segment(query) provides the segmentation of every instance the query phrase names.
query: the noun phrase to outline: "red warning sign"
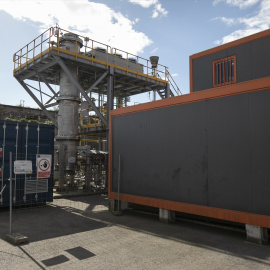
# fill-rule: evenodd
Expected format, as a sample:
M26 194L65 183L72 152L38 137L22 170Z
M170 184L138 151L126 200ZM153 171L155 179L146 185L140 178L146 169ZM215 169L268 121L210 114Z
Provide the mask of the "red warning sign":
M37 158L37 178L46 178L50 177L51 169L51 155L38 155Z

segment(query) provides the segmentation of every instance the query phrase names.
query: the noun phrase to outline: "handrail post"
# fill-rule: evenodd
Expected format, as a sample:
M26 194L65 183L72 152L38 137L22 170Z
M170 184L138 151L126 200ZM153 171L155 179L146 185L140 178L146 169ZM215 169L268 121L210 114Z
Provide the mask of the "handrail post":
M75 60L77 60L77 42L78 36L76 35L75 48L76 48L75 53Z
M41 53L40 58L42 61L42 50L43 36L43 32L41 35L41 44L40 42L41 46Z
M125 54L127 54L126 57L126 64L127 62L126 70L126 74L128 74L128 64L129 62L128 57L128 53Z
M35 43L36 39L34 39L33 50L33 63L35 63L35 46L36 48Z
M20 51L20 59L19 63L20 67L20 71L21 71L21 67L22 63L21 64L22 54L22 48Z
M59 38L60 28L58 28L57 35L57 55L59 55Z
M106 69L108 69L108 45L106 45Z
M28 45L30 44L27 44L27 48L26 57L26 66L28 69Z
M12 233L12 152L10 152L10 180L9 178L10 182L10 236Z
M148 70L148 61L150 60L147 60L147 81L149 77Z
M116 58L116 48L114 48L115 61L115 67L117 65Z
M93 59L94 49L93 45L94 41L92 39L92 47L91 60L91 64L93 64Z

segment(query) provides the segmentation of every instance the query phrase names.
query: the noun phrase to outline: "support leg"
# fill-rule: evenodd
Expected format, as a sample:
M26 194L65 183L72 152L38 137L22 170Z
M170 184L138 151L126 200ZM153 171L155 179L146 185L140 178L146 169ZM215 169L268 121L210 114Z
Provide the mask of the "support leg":
M121 201L116 200L112 199L110 199L109 202L109 211L114 215L119 216L117 215L122 215L121 206Z
M246 224L245 227L246 227L247 241L250 242L261 244L261 245L267 243L268 241L268 232L267 228L263 228L263 227Z
M165 223L174 223L175 221L175 211L174 211L163 209L160 208L159 211L159 218L160 222Z

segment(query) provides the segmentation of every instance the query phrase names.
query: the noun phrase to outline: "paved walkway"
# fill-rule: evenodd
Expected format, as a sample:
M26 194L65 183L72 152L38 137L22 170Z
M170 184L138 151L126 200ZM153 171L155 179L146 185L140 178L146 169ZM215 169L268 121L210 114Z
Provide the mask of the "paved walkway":
M9 211L0 209L0 269L7 269L118 269L197 269L201 270L222 269L239 269L270 269L270 245L261 246L245 242L245 234L240 232L232 231L190 222L182 221L170 225L159 223L158 216L126 211L123 216L113 216L107 210L107 198L103 196L87 196L58 199L44 207L19 209L14 211L13 219L14 221L13 230L29 237L29 244L18 247L12 245L3 240L9 229Z

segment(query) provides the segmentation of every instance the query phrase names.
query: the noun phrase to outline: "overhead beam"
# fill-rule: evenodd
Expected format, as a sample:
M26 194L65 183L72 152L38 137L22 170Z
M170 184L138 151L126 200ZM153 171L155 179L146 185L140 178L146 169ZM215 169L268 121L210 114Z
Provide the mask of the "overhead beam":
M58 124L54 117L52 116L50 112L49 113L45 107L32 92L24 82L25 81L20 81L17 77L16 79L22 86L33 99L39 106L44 112L48 117L54 124L58 129Z
M74 77L69 69L61 58L57 56L53 55L53 56L57 62L70 79L72 83L83 96L84 97L95 112L102 122L103 124L107 126L107 122L106 120L95 105L95 104L88 96L85 91Z
M94 87L96 87L109 73L108 69L105 73L100 76L98 80L94 82L92 86L87 90L84 92L88 93L92 91Z
M56 60L51 60L51 61L43 65L35 70L24 75L19 76L20 81L22 81L26 79L28 79L35 75L36 75L36 71L40 73L41 72L44 70L45 70L56 64L57 64Z

